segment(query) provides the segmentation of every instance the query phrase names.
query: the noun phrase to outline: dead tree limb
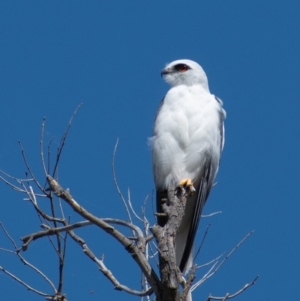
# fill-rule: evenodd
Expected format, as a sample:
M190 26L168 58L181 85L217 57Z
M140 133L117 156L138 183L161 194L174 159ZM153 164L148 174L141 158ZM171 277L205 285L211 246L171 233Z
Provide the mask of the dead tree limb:
M75 201L68 190L61 187L57 180L59 165L70 127L78 109L82 106L79 105L72 116L58 147L54 164L54 169L50 172L50 149L52 141L48 144L48 162L45 162L44 149L44 140L45 120L43 118L40 142L40 154L43 171L46 177L46 182L44 186L39 183L30 166L21 143L19 142L23 159L27 170L25 179L15 178L0 170L0 180L13 189L26 195L25 200L29 200L41 222L43 230L21 237L23 244L20 249L2 225L2 229L13 245L15 250L0 248L0 250L18 256L21 261L32 269L47 281L52 289L52 294L48 294L30 286L15 275L0 266L0 271L6 274L30 290L42 296L47 300L58 301L66 301L66 295L62 293L64 279L63 274L68 236L81 247L85 255L96 263L100 271L114 286L115 290L121 290L134 295L146 298L150 301L150 295L155 294L155 301L190 301L191 292L214 275L234 252L252 233L251 232L235 246L233 250L219 263L220 256L201 266L211 266L208 271L197 283L193 284L197 266L194 264L185 280L176 263L175 244L176 236L185 212L185 208L188 195L183 188L174 186L170 188L162 206L162 213L157 213L166 217L166 222L163 227L158 225L151 227L145 213L146 205L142 206L142 217L139 217L133 208L130 198L130 193L128 189L128 200L125 199L117 183L114 163L118 141L114 147L112 167L114 183L125 207L129 221L112 218L98 218ZM104 264L104 255L98 258L88 246L84 239L75 233L76 228L94 225L102 229L118 241L127 251L138 265L142 272L142 289L139 291L122 284ZM43 237L47 238L58 257L58 282L57 286L40 270L29 262L22 256L22 252L26 251L30 243ZM65 201L71 208L86 220L80 222L70 223L70 219L66 218L62 205ZM222 297L209 296L207 301L218 300L224 301L236 297L256 282L258 275L252 282L247 284L233 295L228 293ZM160 278L150 264L151 256L157 262L156 253L158 253ZM48 200L50 206L47 213L39 207L39 197ZM128 228L132 233L132 237L128 237L112 225L118 225ZM143 228L133 224L132 216L143 224ZM207 228L197 254L199 254L209 228ZM217 212L203 217L211 216L220 212ZM37 193L33 190L41 190L41 193ZM150 247L152 243L157 251ZM45 188L48 182L50 189ZM156 239L156 245L152 238ZM18 183L13 185L12 181Z
M180 188L172 188L168 190L168 198L165 202L162 207L164 213L167 217L167 221L164 227L156 225L151 228L153 234L157 241L160 260L160 270L162 287L161 300L166 301L180 301L180 284L182 281L182 275L176 263L175 244L176 235L184 214L186 202L186 197L184 189Z
M96 217L81 206L73 199L69 192L64 190L58 183L55 179L48 175L47 178L51 191L53 191L57 197L61 198L65 201L71 206L73 210L91 222L95 225L99 227L119 241L122 244L139 266L147 279L156 295L158 295L160 290L160 282L158 277L155 272L150 265L142 252L140 252L136 245L119 231L101 219Z
M207 300L207 301L216 300L224 301L230 299L231 299L237 296L246 290L246 289L255 284L255 283L259 277L259 275L257 275L251 282L246 284L245 286L235 293L230 295L229 293L222 297L218 297L210 295Z

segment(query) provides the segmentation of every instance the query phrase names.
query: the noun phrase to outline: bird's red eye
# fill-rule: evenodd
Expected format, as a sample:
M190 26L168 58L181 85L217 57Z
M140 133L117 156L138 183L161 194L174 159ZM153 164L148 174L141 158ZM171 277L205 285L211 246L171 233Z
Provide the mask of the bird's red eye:
M179 64L175 66L176 70L181 72L185 72L190 69L187 65L183 64Z
M181 66L180 71L183 72L187 71L188 69L186 65L182 65L184 66Z

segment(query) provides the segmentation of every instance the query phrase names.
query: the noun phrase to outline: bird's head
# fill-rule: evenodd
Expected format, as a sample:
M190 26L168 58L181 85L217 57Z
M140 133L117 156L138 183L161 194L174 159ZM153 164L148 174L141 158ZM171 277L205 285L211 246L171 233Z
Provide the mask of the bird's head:
M166 81L172 86L182 85L186 85L190 86L192 85L199 84L203 86L204 88L208 90L208 81L205 73L201 66L197 63L193 61L185 59L180 59L182 60L177 60L170 63L161 71L161 76L163 76Z

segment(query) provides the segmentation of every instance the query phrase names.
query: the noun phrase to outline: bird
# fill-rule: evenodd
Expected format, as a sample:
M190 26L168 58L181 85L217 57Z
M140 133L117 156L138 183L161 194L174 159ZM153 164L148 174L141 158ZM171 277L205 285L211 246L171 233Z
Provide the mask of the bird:
M162 199L166 197L166 191L173 185L184 188L189 192L184 215L175 240L176 263L182 273L186 274L193 265L193 246L202 211L208 197L218 171L221 154L224 146L224 122L226 115L222 101L217 97L210 93L206 74L200 65L194 61L186 59L180 59L170 63L161 71L161 75L171 87L161 102L154 123L153 135L149 140L152 151L152 165L156 192L157 212L162 212ZM157 222L163 228L167 219L158 215Z

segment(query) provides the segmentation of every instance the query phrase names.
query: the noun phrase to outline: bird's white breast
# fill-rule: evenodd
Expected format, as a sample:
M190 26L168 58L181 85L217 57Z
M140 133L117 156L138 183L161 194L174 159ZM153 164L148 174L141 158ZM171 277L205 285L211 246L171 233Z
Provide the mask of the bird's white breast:
M221 137L220 136L220 112L222 109L220 103L205 89L200 85L187 86L183 85L173 87L169 90L164 100L156 119L154 127L154 135L150 140L152 145L153 167L155 182L157 187L165 189L175 182L176 186L180 180L186 178L190 178L197 182L197 176L202 166L205 162L205 156L209 155L218 165L220 154Z

